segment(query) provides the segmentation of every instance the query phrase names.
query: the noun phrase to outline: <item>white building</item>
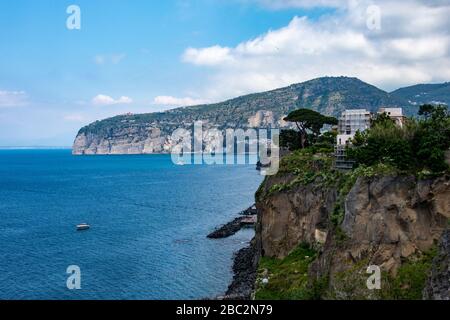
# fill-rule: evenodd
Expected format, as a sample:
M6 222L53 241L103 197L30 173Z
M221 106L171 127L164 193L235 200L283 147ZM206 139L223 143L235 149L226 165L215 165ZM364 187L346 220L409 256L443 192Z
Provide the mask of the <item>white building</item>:
M372 116L370 112L365 109L357 109L355 110L345 110L339 119L338 127L337 144L335 150L335 167L339 169L347 170L352 169L354 165L354 161L350 160L346 158L345 150L347 145L350 144L351 139L355 136L356 132L358 131L362 132L370 128L370 125Z
M354 136L354 134L339 134L337 137L337 145L347 145Z
M404 123L405 123L406 117L403 115L402 108L380 108L378 112L378 114L381 114L386 113L391 119L395 121L395 122L398 126L403 127Z
M362 132L369 128L370 128L371 113L365 109L357 109L355 110L345 110L339 119L338 130L337 145L346 145L350 139L354 137L355 133L358 131Z
M347 145L351 143L351 139L353 139L357 131L362 132L370 128L372 116L370 112L364 109L358 109L356 110L345 110L339 119L337 141L335 152L335 167L339 169L353 169L354 161L346 158L345 150ZM402 108L380 108L378 114L386 113L390 118L394 120L396 124L402 127L406 121L406 117L403 115Z

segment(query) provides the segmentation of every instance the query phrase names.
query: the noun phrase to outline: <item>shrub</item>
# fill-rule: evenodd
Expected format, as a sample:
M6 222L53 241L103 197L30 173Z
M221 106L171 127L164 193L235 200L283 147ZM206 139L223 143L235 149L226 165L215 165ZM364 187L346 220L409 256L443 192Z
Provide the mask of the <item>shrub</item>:
M262 257L259 264L257 285L256 298L262 300L268 299L273 300L307 299L311 299L311 292L308 286L308 272L309 266L315 259L317 255L316 251L311 248L308 244L301 244L285 258L281 259ZM262 284L261 281L263 276L267 276L269 280L268 284ZM316 296L319 288L319 284L314 287ZM320 283L321 287L325 284Z
M357 133L354 138L352 147L348 148L347 153L349 158L353 158L359 165L371 166L382 163L395 167L402 171L416 173L427 169L435 173L442 172L449 169L445 159L445 151L449 149L450 145L450 117L446 106L435 106L431 108L427 107L423 113L425 118L417 120L413 119L409 119L403 127L396 126L394 122L385 115L381 115L372 123L372 127L364 133Z
M281 130L280 135L280 146L284 148L286 148L292 151L296 150L301 149L301 145L298 132L296 130L290 129L284 129L286 130Z
M404 262L397 271L397 275L394 277L390 275L384 275L387 280L385 289L381 291L381 298L385 299L406 300L421 300L424 287L430 271L433 259L437 252L436 247L424 253L421 256Z

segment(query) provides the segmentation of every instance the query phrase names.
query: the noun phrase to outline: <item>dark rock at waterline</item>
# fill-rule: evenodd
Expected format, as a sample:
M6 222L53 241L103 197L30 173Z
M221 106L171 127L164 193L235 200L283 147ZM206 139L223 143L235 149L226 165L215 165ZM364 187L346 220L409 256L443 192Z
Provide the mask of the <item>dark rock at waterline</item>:
M253 226L256 222L256 215L246 215L237 218L219 228L208 235L207 237L212 239L216 239L225 238L233 235L238 232L241 228L246 227Z
M234 275L233 280L225 294L225 296L218 297L218 299L225 300L249 300L254 290L257 274L258 257L254 238L248 247L246 247L240 250L235 254L233 268Z
M244 210L239 213L241 215L256 215L257 213L256 205L255 204L253 205L248 208Z
M256 279L259 256L255 239L254 237L251 241L249 246L242 249L235 253L233 261L233 280L224 296L219 296L214 299L221 300L250 300L253 292ZM257 209L255 205L253 205L239 213L241 216L226 224L208 235L208 238L224 238L232 235L239 231L241 228L255 226L257 221Z
M225 238L235 234L236 233L241 229L241 222L243 218L244 217L240 217L236 218L232 221L224 225L218 229L209 234L207 237L210 238L214 239Z

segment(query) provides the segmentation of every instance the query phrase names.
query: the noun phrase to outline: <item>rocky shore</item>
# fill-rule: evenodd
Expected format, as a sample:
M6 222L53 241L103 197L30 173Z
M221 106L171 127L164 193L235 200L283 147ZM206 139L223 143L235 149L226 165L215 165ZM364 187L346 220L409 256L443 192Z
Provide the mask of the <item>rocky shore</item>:
M250 242L249 246L243 248L234 254L232 270L234 274L233 279L226 292L225 295L216 297L219 300L247 300L251 299L254 289L257 274L258 258L259 257L255 239L254 237ZM243 228L246 227L255 227L257 220L257 210L255 204L239 213L241 216L236 218L212 232L206 237L213 239L225 238L233 235Z
M243 217L238 217L217 229L208 235L207 237L212 239L216 239L225 238L233 235L239 231L242 227L241 221L245 218Z
M248 227L253 227L256 223L256 206L252 206L239 213L241 216L236 218L222 226L210 233L207 237L213 239L217 239L226 238L233 235L243 228Z
M234 257L233 270L234 274L233 279L224 296L217 298L224 300L250 300L254 291L257 274L258 258L258 253L256 247L256 242L254 238L248 247L243 248L236 253Z

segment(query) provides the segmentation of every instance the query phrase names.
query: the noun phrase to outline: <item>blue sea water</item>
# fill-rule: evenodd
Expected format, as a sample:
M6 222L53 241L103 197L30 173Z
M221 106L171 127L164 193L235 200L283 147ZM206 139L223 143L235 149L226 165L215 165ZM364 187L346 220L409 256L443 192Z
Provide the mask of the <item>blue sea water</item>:
M246 245L253 235L253 230L244 230L227 239L215 240L206 239L206 235L219 225L227 222L239 212L252 204L255 192L262 179L252 165L211 166L205 165L174 166L169 155L73 157L70 150L0 150L0 299L194 299L214 296L223 293L232 279L232 254ZM66 272L68 265L78 265L81 270L81 290L69 290L65 284L69 276ZM77 232L74 226L86 221L92 226L89 231Z

